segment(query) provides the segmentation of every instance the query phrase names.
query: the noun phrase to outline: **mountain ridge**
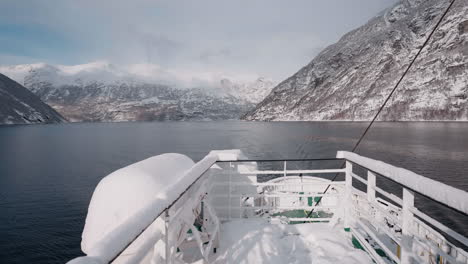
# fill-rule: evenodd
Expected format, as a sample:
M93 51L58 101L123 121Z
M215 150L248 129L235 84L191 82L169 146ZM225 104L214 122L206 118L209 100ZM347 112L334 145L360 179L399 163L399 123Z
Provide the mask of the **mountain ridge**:
M242 118L246 120L281 121L296 120L311 121L334 120L359 121L371 120L373 116L400 76L427 36L435 23L447 6L447 2L431 0L429 1L402 1L373 18L364 25L343 35L339 41L327 47L310 62L295 74L278 84L267 97ZM390 121L459 120L468 120L468 9L466 1L457 1L416 63L379 117L379 120Z
M21 124L44 123L59 123L67 121L62 116L49 106L41 101L38 97L21 85L13 80L2 74L0 74L0 124Z
M231 76L218 73L201 74L199 79L191 79L190 75L164 73L158 66L138 64L126 66L118 66L103 62L94 62L86 64L69 66L58 65L56 66L43 63L0 67L0 72L4 72L22 82L30 90L71 121L78 122L84 121L91 122L174 120L213 120L236 119L256 105L270 90L274 86L274 82L268 78L258 77L250 81L232 81Z

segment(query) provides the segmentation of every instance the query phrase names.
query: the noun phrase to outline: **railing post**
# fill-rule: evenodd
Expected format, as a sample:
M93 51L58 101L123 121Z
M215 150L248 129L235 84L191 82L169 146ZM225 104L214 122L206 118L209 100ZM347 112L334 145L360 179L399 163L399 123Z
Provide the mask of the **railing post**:
M228 186L228 220L231 220L231 191L232 189L231 184L233 169L234 169L231 161L229 164L229 169Z
M367 181L367 201L371 203L375 201L376 193L375 189L376 185L376 176L373 172L369 171L368 170L367 176L368 174Z
M381 221L380 215L380 211L376 209L375 208L376 188L376 175L368 169L367 176L367 189L368 213L371 217L372 216L374 212L374 216L377 221Z
M284 175L282 176L286 177L287 173L287 161L284 161Z
M414 193L403 187L403 193L402 216L402 237L401 244L402 242L401 249L401 264L407 264L412 263L412 228L414 221L414 215L410 210L414 205Z
M352 168L353 166L351 162L347 161L346 160L345 175L345 188L344 207L345 205L344 212L344 230L348 232L350 231L351 221L351 212L352 200L351 202L352 196Z
M169 209L166 209L165 214L165 252L165 262L166 264L170 264L171 262L170 258L170 254L169 235Z

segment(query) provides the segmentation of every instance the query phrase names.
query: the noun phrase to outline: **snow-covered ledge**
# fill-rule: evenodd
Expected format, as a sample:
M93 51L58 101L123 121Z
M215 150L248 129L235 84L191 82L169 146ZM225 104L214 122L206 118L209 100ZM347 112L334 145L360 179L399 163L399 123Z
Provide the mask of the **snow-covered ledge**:
M234 161L239 159L240 158L246 158L246 157L242 152L240 149L232 149L230 150L214 150L210 151L209 155L213 155L217 156L217 160L220 161Z
M336 157L350 161L366 168L390 179L397 182L414 191L427 196L448 206L464 213L468 215L468 192L458 189L437 181L424 177L406 169L393 166L378 160L370 159L348 151L338 151Z

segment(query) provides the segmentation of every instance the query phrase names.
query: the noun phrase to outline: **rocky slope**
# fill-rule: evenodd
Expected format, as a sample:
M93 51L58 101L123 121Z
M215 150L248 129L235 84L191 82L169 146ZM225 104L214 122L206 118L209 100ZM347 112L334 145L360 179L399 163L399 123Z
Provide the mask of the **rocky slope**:
M237 119L243 114L250 110L269 93L274 85L271 80L260 78L251 82L234 82L224 77L216 80L192 82L182 85L182 81L178 82L171 82L175 77L146 65L140 66L134 69L129 69L101 62L71 66L55 66L44 64L35 64L0 67L0 71L23 83L30 90L68 119L75 122L84 121L98 122L103 121L142 121L165 120L206 120ZM153 78L153 76L162 76L165 78Z
M391 90L447 6L450 1L430 0L405 0L386 10L361 27L346 34L336 43L326 48L307 65L292 76L275 87L272 91L255 109L243 117L247 120L370 120ZM468 0L457 0L451 10L402 83L380 116L380 120L468 120Z
M57 123L65 121L65 119L53 109L49 106L41 101L39 98L27 89L18 83L2 74L0 74L0 124L18 124L41 123Z

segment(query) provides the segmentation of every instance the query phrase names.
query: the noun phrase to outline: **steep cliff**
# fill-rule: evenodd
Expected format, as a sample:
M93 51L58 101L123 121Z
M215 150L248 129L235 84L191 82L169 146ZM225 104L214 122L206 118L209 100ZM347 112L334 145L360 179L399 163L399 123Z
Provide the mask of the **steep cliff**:
M308 64L291 77L277 85L267 97L257 105L255 109L244 116L245 120L370 120L391 90L448 5L450 1L428 0L406 0L399 3L373 18L366 24L346 34L336 43L326 48ZM458 0L455 4L398 89L380 116L380 120L468 120L468 0Z
M0 124L18 124L41 123L58 123L66 120L51 107L44 103L35 95L23 86L4 75L0 74Z

